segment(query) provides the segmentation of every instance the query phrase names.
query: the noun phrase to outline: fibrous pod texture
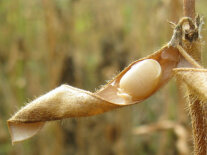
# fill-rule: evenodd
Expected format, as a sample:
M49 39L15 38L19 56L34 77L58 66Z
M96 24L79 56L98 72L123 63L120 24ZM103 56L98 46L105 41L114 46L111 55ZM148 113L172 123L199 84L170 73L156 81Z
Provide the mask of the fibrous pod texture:
M167 45L165 46L153 54L141 59L134 62L127 67L111 81L100 89L94 93L80 89L67 85L63 85L57 88L34 100L21 109L14 115L8 120L8 124L13 142L21 141L31 137L39 131L46 121L58 120L71 117L77 117L90 116L103 113L114 109L133 104L138 103L146 99L154 93L170 79L172 75L172 69L176 67L178 63L179 57L179 53L178 49Z

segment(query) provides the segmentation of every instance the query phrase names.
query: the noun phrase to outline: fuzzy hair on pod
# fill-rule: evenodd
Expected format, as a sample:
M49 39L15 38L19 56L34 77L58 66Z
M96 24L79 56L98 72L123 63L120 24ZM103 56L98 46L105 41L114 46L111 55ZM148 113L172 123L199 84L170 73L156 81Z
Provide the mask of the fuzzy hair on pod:
M172 69L176 67L178 63L179 57L179 53L178 49L171 46L165 45L159 50L151 55L136 61L132 63L127 67L111 81L100 89L94 93L80 89L67 85L63 85L58 87L42 96L32 101L22 108L8 120L8 125L13 143L27 139L31 137L37 133L43 126L47 121L59 120L72 117L79 117L90 116L99 114L118 108L138 103L146 99L156 92L160 88L172 77ZM135 90L131 89L131 90L135 91L131 94L127 92L123 92L128 96L132 96L127 99L124 96L120 95L120 81L124 75L130 76L128 77L134 80L134 84L138 86ZM147 65L150 72L150 67L154 70L155 74L149 75L149 72L145 73L144 69L145 65L140 65L140 67L133 67L143 61L148 62ZM153 80L157 82L152 88L145 88L150 86L143 83L143 82L147 76L149 82L153 83ZM148 89L148 91L142 96L135 94L143 91ZM133 75L129 73L135 69L142 70L142 72L133 71ZM127 91L129 86L122 86L123 90L127 87ZM121 80L125 82L128 80ZM141 96L139 97L133 97L135 96ZM146 74L149 76L144 75Z
M29 103L15 114L8 120L8 125L13 143L27 139L36 134L43 126L48 121L59 120L72 117L81 117L97 115L114 109L139 103L152 95L171 79L174 68L179 68L178 70L174 70L174 72L178 78L182 79L186 84L191 86L194 91L205 95L203 95L205 99L206 85L201 81L206 77L205 73L201 78L196 71L185 71L184 67L192 67L201 68L199 64L195 62L193 58L188 54L192 54L188 51L186 52L182 45L183 40L181 39L183 34L179 24L182 24L182 21L192 21L187 18L183 18L176 27L172 38L169 43L165 45L159 50L148 56L133 62L121 72L112 80L94 93L80 89L67 85L62 85ZM197 77L198 81L194 81L190 76ZM200 88L195 87L197 83ZM149 74L151 70L154 74ZM199 80L202 84L199 86ZM191 39L195 41L195 38Z
M70 117L76 117L89 116L99 114L119 107L119 105L113 104L107 102L87 91L81 90L67 85L63 85L53 90L46 94L36 99L18 111L8 122L8 124L13 142L21 141L25 139L29 138L38 132L43 126L45 121L56 120L62 119Z

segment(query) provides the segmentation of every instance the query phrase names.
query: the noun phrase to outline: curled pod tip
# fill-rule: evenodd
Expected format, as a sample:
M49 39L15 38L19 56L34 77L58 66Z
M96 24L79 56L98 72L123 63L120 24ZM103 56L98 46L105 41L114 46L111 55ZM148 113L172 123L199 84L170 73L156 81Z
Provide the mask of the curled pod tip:
M12 140L12 144L16 144L14 143L19 142L29 138L33 136L44 126L44 122L27 123L20 123L12 122L8 122L9 130Z

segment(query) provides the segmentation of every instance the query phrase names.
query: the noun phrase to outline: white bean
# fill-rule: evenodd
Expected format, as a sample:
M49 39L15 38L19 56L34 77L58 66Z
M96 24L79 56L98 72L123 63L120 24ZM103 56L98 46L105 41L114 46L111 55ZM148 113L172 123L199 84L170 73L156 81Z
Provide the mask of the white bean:
M162 70L160 65L156 60L150 59L145 59L145 60L138 62L131 67L129 71L127 71L123 77L121 79L119 85L119 90L118 95L126 99L126 98L134 100L138 100L143 99L147 97L154 91L158 84L160 79ZM127 98L127 94L129 95Z

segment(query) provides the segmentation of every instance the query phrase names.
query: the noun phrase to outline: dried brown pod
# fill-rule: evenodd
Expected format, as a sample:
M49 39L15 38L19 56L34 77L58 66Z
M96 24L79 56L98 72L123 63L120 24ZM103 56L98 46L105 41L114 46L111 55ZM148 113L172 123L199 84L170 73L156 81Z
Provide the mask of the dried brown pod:
M34 135L44 124L44 122L49 121L62 119L71 117L75 117L90 116L98 114L121 107L138 103L142 101L150 96L154 93L169 80L172 76L172 69L176 67L179 61L179 53L178 49L171 46L165 45L165 46L153 54L141 59L134 62L127 67L119 74L112 80L98 91L94 93L69 86L70 85L63 85L38 98L31 102L21 109L14 115L8 120L8 124L10 132L12 138L12 142L20 141L28 138ZM127 75L133 70L137 68L136 66L144 62L144 65L138 66L138 74L132 75L134 79L134 86L139 85L135 91L141 89L143 93L143 88L151 89L141 96L135 92L131 94L126 91L125 94L132 97L127 99L123 95L120 95L120 89L126 88L123 83L127 81L121 78ZM151 68L158 71L154 73L156 77L151 76L147 73L148 81L157 82L152 88L148 85L140 85L140 82L146 81L146 76L143 77L142 74L145 75L145 70L144 69L147 64L150 71ZM122 84L120 88L120 82L122 80ZM140 68L143 72L139 72ZM153 65L156 63L157 67ZM128 78L132 78L130 75Z
M178 35L174 35L170 42L154 53L146 57L132 63L127 67L112 80L99 90L94 93L80 89L72 87L68 85L63 85L34 100L21 109L8 120L8 124L13 143L29 138L38 132L45 122L55 120L63 119L71 117L77 117L90 116L103 113L107 111L141 102L153 94L167 82L172 76L173 69L179 67L195 66L199 67L183 48L179 44L181 43L176 39L180 39ZM149 74L150 70L154 74Z

